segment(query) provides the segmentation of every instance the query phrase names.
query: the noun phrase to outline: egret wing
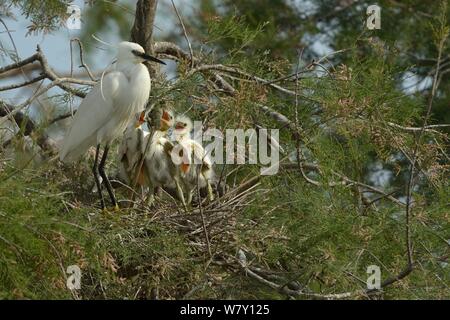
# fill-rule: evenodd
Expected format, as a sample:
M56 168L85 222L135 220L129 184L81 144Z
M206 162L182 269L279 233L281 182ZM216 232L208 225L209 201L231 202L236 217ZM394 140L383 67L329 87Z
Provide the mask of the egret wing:
M102 81L94 86L92 90L85 97L79 107L73 119L71 127L65 137L60 155L61 160L66 162L73 161L86 152L89 147L96 144L97 132L100 128L106 124L114 112L115 102L118 94L121 90L121 87L128 83L126 76L122 73L118 71L114 71L104 76Z

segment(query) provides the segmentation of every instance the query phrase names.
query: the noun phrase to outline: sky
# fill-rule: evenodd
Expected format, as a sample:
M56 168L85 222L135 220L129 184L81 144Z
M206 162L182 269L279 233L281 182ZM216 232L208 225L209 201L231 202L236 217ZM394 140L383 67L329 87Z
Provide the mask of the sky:
M26 36L27 31L27 27L30 23L21 15L19 10L15 9L12 11L17 19L4 19L11 33L20 58L23 59L30 56L35 53L37 45L39 44L51 65L56 71L64 74L70 72L70 39L80 36L82 30L72 30L68 28L62 28L55 32L48 34L30 35ZM174 26L176 17L172 10L172 6L168 7L168 3L159 4L154 30L156 39L162 37L166 31ZM93 70L98 70L102 71L114 57L114 49L102 44L98 43L98 47L104 48L102 49L94 48L89 57L89 67ZM129 40L119 38L115 25L111 25L111 30L106 34L96 35L101 39L111 44L115 44L123 40ZM188 0L174 0L175 4L183 17L192 13L193 7ZM23 101L23 97L20 90L12 90L14 91L0 93L3 99L6 99L13 103ZM9 49L13 48L8 35L0 24L0 42ZM81 17L83 19L84 0L76 0L71 3L78 6L82 10ZM10 80L0 79L0 86L12 83L18 83L17 79ZM0 67L11 63L12 61L8 59L0 60ZM129 3L134 8L137 1L133 0L129 1L119 1L119 3ZM78 60L78 48L74 44L74 56ZM124 14L130 15L132 21L132 14L124 10ZM93 38L92 42L97 42Z
M55 69L60 70L69 70L70 68L67 57L70 57L69 44L69 40L74 37L78 37L80 34L80 30L71 30L67 28L62 28L56 32L48 34L30 35L26 36L27 30L27 26L31 23L21 16L19 10L15 9L13 11L17 20L9 19L5 19L5 21L12 33L20 58L24 58L30 56L35 52L37 43L39 44ZM0 41L7 44L8 47L11 48L10 40L7 34L3 33L0 36ZM82 8L84 5L82 0L77 0L72 2ZM102 57L100 55L95 62L100 62Z
M37 43L42 47L45 53L56 69L63 68L68 69L67 57L70 56L69 47L69 39L80 36L80 30L72 30L68 28L61 28L59 31L49 34L30 35L26 36L27 31L27 27L30 23L21 15L19 10L15 9L13 11L17 19L5 19L6 24L11 31L20 56L22 58L31 55L35 52ZM164 2L158 6L158 13L156 17L155 37L157 38L163 35L168 30L173 27L175 15L170 16L171 12L167 11L173 7L168 7L168 3ZM183 16L189 15L195 7L189 4L192 1L180 0L175 0L178 9ZM125 39L120 39L114 31L115 26L111 26L112 30L107 35L107 39L102 39L113 44ZM9 38L2 27L0 33L0 41L10 47L10 42ZM101 50L98 50L96 59L93 60L94 64L102 64L103 58ZM84 0L76 0L71 3L78 6L83 11L84 8ZM123 0L118 3L126 3L134 7L137 1L133 0L123 1ZM128 12L124 10L124 14L129 15L132 21L132 13ZM81 13L81 19L83 19L83 12ZM5 61L1 61L0 65L5 63ZM80 27L83 28L83 23Z
M34 54L39 44L50 65L58 75L70 74L70 40L80 36L82 29L78 30L62 27L58 31L47 34L27 35L28 27L30 23L16 7L13 12L15 19L7 18L3 19L7 26L14 41L14 47L8 34L2 25L0 25L0 44L10 50L17 48L19 59L24 59ZM155 24L154 33L155 40L162 38L167 31L174 26L178 27L178 20L169 1L159 2ZM91 70L100 74L114 58L115 52L114 47L102 44L92 38L95 47L86 59ZM16 105L26 100L30 94L29 87L0 92L0 98L5 101ZM116 25L112 24L108 28L108 32L95 35L100 39L112 45L124 40L119 37ZM193 8L190 0L174 0L181 15L186 16L192 12ZM0 87L11 84L22 82L29 79L21 75L20 77L5 79L0 79ZM43 114L39 112L41 104L36 103L25 112L36 120ZM74 72L84 72L84 69L78 69L79 62L78 45L73 44ZM78 6L81 11L81 20L83 21L84 0L75 0L70 3ZM164 71L173 77L175 68L174 63L169 63ZM8 57L0 58L0 67L13 63ZM121 0L119 4L127 3L134 9L137 0ZM49 91L49 95L60 94L60 88L53 88ZM67 113L68 105L58 110L58 114ZM133 13L124 10L124 14L130 15L130 21L133 21ZM74 97L73 109L81 100ZM43 96L38 99L43 102L46 97Z
M14 9L13 12L17 20L11 19L5 19L5 22L10 30L20 59L28 57L35 53L38 44L47 58L52 68L58 72L62 73L66 73L70 72L70 39L80 35L80 30L71 30L67 28L62 28L55 32L47 34L27 35L27 26L31 23L21 15L19 10ZM111 60L113 56L111 52L100 50L97 49L91 60L91 69L95 70L102 67L103 62ZM21 90L13 90L15 91L2 92L1 95L12 103L16 103L23 100ZM11 50L13 47L7 33L0 33L0 42ZM0 86L13 82L18 83L18 79L7 81L0 78ZM72 2L82 8L84 7L84 1L77 0ZM0 61L0 66L12 63L12 61L8 59ZM120 39L114 39L114 33L111 33L111 37L108 41L116 42Z

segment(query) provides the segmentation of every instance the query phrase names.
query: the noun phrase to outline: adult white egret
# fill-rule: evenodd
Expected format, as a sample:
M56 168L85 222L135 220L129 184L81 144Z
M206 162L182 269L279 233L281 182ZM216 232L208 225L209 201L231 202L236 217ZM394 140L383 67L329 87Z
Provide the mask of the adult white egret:
M96 151L93 172L100 198L102 210L106 208L101 188L100 175L105 183L106 188L115 209L119 209L111 184L104 170L105 163L111 142L116 138L121 135L134 115L143 109L149 97L151 82L149 72L142 62L149 61L165 64L164 62L145 53L143 48L138 44L130 42L119 42L114 70L104 75L99 83L94 86L81 103L72 122L71 127L65 137L60 154L60 159L65 162L74 161L86 152L91 146L96 145ZM99 163L99 152L101 144L105 144L103 155Z
M214 194L211 186L211 182L214 176L214 171L212 165L212 161L201 144L191 138L190 133L192 129L192 121L186 116L177 116L175 120L174 136L176 141L181 146L182 160L183 161L180 165L181 169L181 177L187 193L187 204L191 203L193 193L198 185L199 188L207 188L208 196L210 201L214 201Z

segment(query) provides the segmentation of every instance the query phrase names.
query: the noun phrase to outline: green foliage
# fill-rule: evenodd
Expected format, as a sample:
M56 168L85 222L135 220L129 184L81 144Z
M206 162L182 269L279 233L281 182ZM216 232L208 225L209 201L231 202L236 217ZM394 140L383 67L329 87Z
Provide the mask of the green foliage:
M51 187L45 184L46 188L42 188L43 180L34 173L27 170L23 176L7 175L11 173L8 169L0 175L1 182L0 187L0 234L0 281L2 285L0 291L0 297L5 298L70 298L69 292L64 290L65 284L63 271L60 267L61 252L61 246L65 245L66 250L63 254L68 261L75 261L77 257L74 251L70 248L71 242L65 242L67 237L76 237L77 229L69 226L66 218L62 214L61 196L52 193Z
M236 16L232 16L229 18L222 19L218 17L212 21L208 21L208 28L207 30L208 38L205 43L210 45L216 42L225 41L231 46L226 49L228 54L232 55L235 52L240 52L251 43L253 42L257 36L262 34L267 23L263 23L257 26L255 30L252 29L244 22L245 18L239 18Z
M383 279L395 275L404 268L404 239L400 236L404 231L404 214L395 209L387 207L368 214L361 214L350 187L335 189L330 191L314 188L303 182L297 174L291 174L286 177L275 178L267 182L267 187L277 191L270 193L270 199L265 195L264 206L250 208L242 218L242 226L240 240L242 246L256 254L252 259L277 270L281 269L280 273L301 283L308 283L308 287L316 292L332 288L332 292L345 292L365 287L365 282L357 279L367 279L367 266L375 264L381 266ZM450 279L446 263L440 263L438 257L443 257L448 250L444 237L450 226L448 216L439 209L428 208L423 212L417 212L417 220L425 218L427 222L417 222L414 232L414 241L421 247L416 249L417 267L412 276L393 289L388 289L384 298L449 298L444 288ZM260 241L261 233L271 240ZM257 227L245 228L250 222ZM271 209L276 205L277 210Z
M66 0L47 0L43 1L37 0L10 0L10 5L18 7L26 18L30 20L31 24L28 27L28 34L41 32L48 33L56 30L65 23L65 19L69 16L66 12L70 1Z
M51 169L46 166L34 171L26 170L20 173L11 169L4 170L0 176L0 284L0 297L4 299L67 299L73 297L92 299L114 298L119 299L150 298L151 288L161 285L166 295L181 298L180 294L187 292L190 284L201 278L202 269L191 260L190 249L186 245L184 239L161 225L152 223L148 216L138 215L132 211L122 213L116 216L105 214L85 204L79 209L68 209L70 191L62 192L60 190L68 187L66 178L61 175L61 169ZM71 265L78 265L82 272L82 289L73 294L66 287L66 268ZM79 167L80 175L86 176L85 167ZM77 187L69 189L87 193ZM139 296L136 297L136 290L140 286ZM94 197L87 200L95 202ZM50 186L49 181L55 181Z
M273 1L265 0L249 0L230 1L226 0L221 2L220 8L217 8L212 0L202 0L200 6L202 14L191 18L191 24L196 27L200 34L206 29L211 31L211 25L217 20L221 21L225 26L234 21L240 23L245 20L245 28L240 27L240 32L244 35L250 31L256 31L257 35L252 43L251 47L246 48L246 52L250 53L254 51L267 52L273 57L282 58L296 56L295 47L305 33L303 21L298 17L303 13L294 6L286 1L280 0ZM233 46L235 39L231 39L223 36L217 44L224 48L226 51L238 49L240 46ZM209 34L206 34L204 38L209 39ZM263 32L258 32L263 26Z

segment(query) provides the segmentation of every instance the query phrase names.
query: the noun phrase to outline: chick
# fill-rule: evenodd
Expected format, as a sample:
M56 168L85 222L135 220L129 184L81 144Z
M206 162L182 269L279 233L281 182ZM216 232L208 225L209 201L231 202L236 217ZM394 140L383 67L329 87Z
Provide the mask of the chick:
M145 121L145 112L141 112L137 118L136 116L136 121L131 122L125 131L119 150L119 156L120 160L119 169L119 177L129 185L133 185L136 178L136 183L142 187L146 186L143 173L136 177L137 168L143 156L149 133L148 131L143 130L142 125Z
M182 148L181 156L183 161L180 165L180 169L181 178L187 194L186 204L191 204L193 194L197 186L200 188L207 188L209 201L214 201L214 194L211 186L211 182L214 177L214 171L212 166L212 162L202 145L191 138L190 133L193 127L190 119L185 116L177 116L175 120L174 135L175 140Z
M170 153L173 148L173 145L168 138L168 131L173 125L173 115L171 111L163 109L158 116L159 121L155 124L155 129L152 134L144 130L140 127L136 128L129 127L125 133L121 149L122 156L121 161L122 172L124 172L127 177L128 182L135 183L141 186L149 188L148 204L151 205L154 200L154 190L158 187L168 187L175 186L176 195L186 209L183 191L181 185L180 170L172 161ZM144 122L141 116L140 123Z

